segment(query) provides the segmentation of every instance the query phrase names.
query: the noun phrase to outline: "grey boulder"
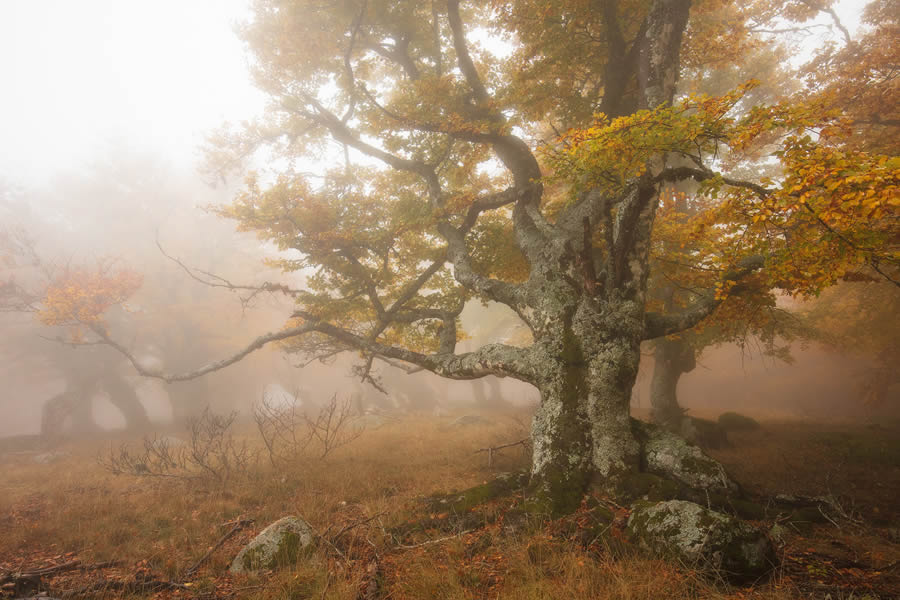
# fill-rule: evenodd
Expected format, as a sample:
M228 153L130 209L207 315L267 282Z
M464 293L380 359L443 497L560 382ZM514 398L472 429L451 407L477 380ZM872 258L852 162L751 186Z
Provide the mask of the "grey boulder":
M273 523L267 527L244 547L235 558L230 568L231 573L240 573L274 569L295 564L301 557L310 554L315 547L316 539L314 531L310 525L298 517L288 516Z
M755 580L767 574L776 563L775 550L769 538L750 524L725 514L710 510L692 502L676 500L657 503L639 502L634 505L627 528L630 537L642 547L662 557L677 560L707 573L719 575L730 581L743 582Z

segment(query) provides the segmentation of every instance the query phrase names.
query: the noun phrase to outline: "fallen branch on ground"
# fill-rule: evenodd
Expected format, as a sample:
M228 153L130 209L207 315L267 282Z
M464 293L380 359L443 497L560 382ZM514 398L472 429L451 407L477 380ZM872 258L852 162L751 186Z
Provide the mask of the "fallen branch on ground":
M63 592L59 595L65 599L81 597L87 597L92 598L101 593L115 591L130 594L142 594L170 590L189 590L191 586L171 581L159 579L152 576L137 577L132 580L104 580L73 590Z
M484 448L477 450L475 454L486 452L488 453L488 468L493 467L493 456L495 452L503 449L520 445L525 446L530 441L527 437L518 441L506 444Z
M77 559L69 562L51 566L11 572L0 574L0 587L21 591L21 587L32 588L38 588L42 577L75 570L96 570L120 565L122 561L108 561L86 564Z
M218 540L216 544L212 547L194 564L184 573L182 579L190 579L202 565L229 539L239 531L253 523L253 519L239 519L229 531Z
M449 540L458 538L476 530L474 529L469 529L453 535L426 541L419 543L410 545L398 544L397 548L406 549L413 549L425 546L441 543Z

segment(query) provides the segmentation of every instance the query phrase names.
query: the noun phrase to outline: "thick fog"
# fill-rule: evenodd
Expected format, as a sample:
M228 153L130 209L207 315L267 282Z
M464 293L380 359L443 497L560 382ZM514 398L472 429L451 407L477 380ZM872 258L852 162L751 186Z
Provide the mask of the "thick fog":
M219 180L214 188L198 172L199 149L208 131L226 122L252 118L262 105L247 76L242 49L231 30L247 9L239 0L137 3L112 1L4 2L0 11L0 78L5 84L0 106L0 228L17 239L18 257L4 256L11 270L6 280L36 297L58 275L77 268L123 269L140 275L143 285L125 304L109 311L109 332L145 362L179 373L232 353L258 335L281 327L291 311L290 299L277 294L249 294L226 289L217 277L252 286L271 280L302 288L305 273L286 275L262 265L275 251L213 212L232 198L241 182ZM360 408L433 413L494 410L537 403L535 390L513 381L447 382L423 373L409 375L385 364L377 369L384 392L352 377L353 356L338 357L330 364L297 365L298 359L273 345L203 380L169 386L137 376L125 358L108 347L79 345L69 329L42 324L32 311L7 309L0 316L0 436L39 432L47 403L81 380L96 381L90 415L70 417L66 426L123 427L134 405L116 398L119 393L135 398L151 421L166 423L193 409L186 404L208 404L219 410L244 410L267 393L316 403L336 393L360 398ZM876 358L812 344L794 348L792 365L736 346L706 349L678 389L682 406L702 417L731 409L772 418L864 417L897 410L897 386L890 382L877 403L866 402L863 381ZM528 342L514 316L474 303L467 307L462 319L470 338L462 348L497 340ZM648 349L634 394L635 408L646 409L653 350ZM199 282L184 269L191 269L208 283Z

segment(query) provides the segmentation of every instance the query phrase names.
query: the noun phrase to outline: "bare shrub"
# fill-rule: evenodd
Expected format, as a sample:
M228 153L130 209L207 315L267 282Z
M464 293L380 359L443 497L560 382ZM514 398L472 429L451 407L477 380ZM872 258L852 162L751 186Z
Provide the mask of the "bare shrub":
M143 451L133 451L127 444L123 444L117 449L112 448L105 454L100 454L97 459L98 464L106 470L116 475L125 474L147 476L181 478L190 479L195 477L187 472L183 448L177 447L173 448L170 441L165 438L156 438L144 437L143 442Z
M225 415L218 415L206 408L202 414L188 420L188 441L183 445L173 445L170 438L144 437L142 451L134 451L125 444L98 457L98 463L111 473L187 479L207 479L224 486L235 474L245 474L256 461L256 454L249 449L246 443L234 439L232 429L236 416L235 412Z
M217 481L225 483L233 473L245 473L256 460L255 453L251 452L246 443L234 440L231 429L237 415L236 411L225 415L216 415L206 408L200 416L190 418L188 422L189 442L187 449L189 454L188 460L189 464L201 470Z
M358 417L352 410L352 398L348 397L338 401L337 395L333 395L329 401L319 411L315 419L303 416L311 438L317 441L321 447L320 458L324 458L335 449L348 444L360 437L364 431L364 427L358 424Z
M304 426L306 421L305 416L299 411L295 400L285 405L276 403L272 397L264 393L262 399L252 406L252 415L267 451L270 463L275 468L277 463L289 460L299 455L308 446L312 439L309 429Z
M336 449L352 442L361 436L365 428L359 423L358 416L354 411L352 398L338 399L336 394L311 417L307 413L300 411L295 402L279 406L270 398L264 395L262 399L254 405L252 413L259 432L268 453L270 463L274 466L295 459L314 445L318 450L318 458L325 458Z

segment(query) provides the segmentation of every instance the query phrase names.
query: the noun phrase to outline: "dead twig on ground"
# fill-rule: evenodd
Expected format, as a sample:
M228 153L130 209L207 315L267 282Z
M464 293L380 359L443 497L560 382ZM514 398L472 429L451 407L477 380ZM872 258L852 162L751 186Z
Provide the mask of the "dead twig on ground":
M191 578L202 565L229 539L242 529L250 525L254 522L252 519L241 519L234 523L233 527L224 535L195 563L189 568L185 572L181 579L184 580Z
M93 598L100 593L114 591L129 594L143 594L171 590L190 590L190 586L175 582L156 578L150 575L136 577L132 580L113 580L105 579L83 587L63 592L59 595L64 599L83 597Z
M42 577L48 576L75 570L95 570L118 566L122 562L117 560L86 564L77 559L62 564L0 574L0 588L22 591L23 588L34 589L40 587Z
M396 547L403 549L414 549L430 545L438 544L447 541L458 538L476 530L474 529L469 529L453 535L426 541L410 545L400 544Z

